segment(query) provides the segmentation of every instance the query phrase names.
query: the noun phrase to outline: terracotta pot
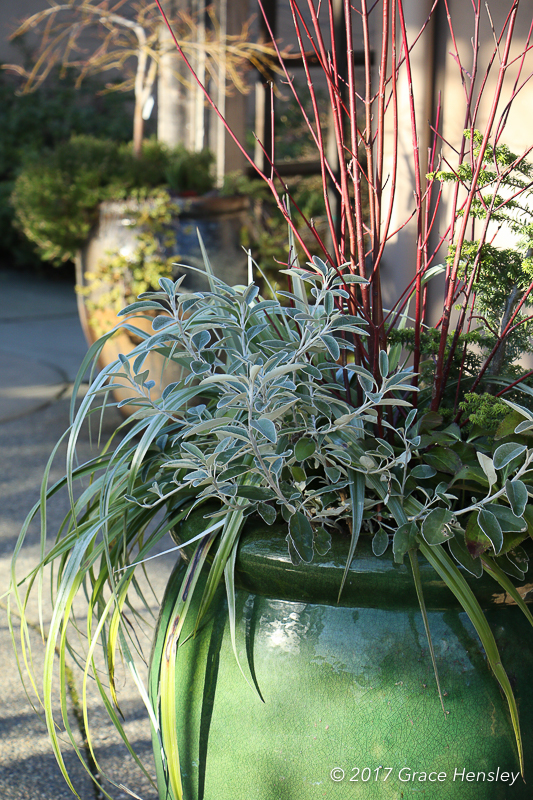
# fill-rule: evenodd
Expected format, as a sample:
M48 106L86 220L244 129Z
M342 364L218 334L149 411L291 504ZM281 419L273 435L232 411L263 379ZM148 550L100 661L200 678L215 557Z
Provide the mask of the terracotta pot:
M531 790L520 777L516 746L507 707L474 630L447 587L421 556L420 566L446 711L441 706L409 566L395 564L390 553L376 559L368 541L360 541L340 603L337 597L347 553L347 542L336 541L332 551L312 564L294 567L288 559L284 528L269 528L260 522L244 534L237 559L236 636L238 657L250 684L244 681L231 647L224 587L220 588L210 614L195 638L188 618L177 656L177 722L184 796L188 800L317 800L325 797L346 800L393 800L421 798L432 800L530 800ZM533 669L533 632L522 614L488 577L472 582L494 632L518 701L529 785L533 776L533 695L530 686ZM156 699L164 636L185 568L179 565L170 581L161 612L152 659L151 692ZM154 741L160 798L168 798L165 768Z
M194 198L172 198L180 210L171 226L176 237L175 260L203 270L203 259L197 235L197 228L201 234L215 275L230 284L247 283L247 258L240 245L240 231L245 221L248 204L247 198L208 195ZM85 274L95 272L100 262L112 253L124 254L135 249L139 229L132 224L132 201L101 203L99 220L88 241L76 257L76 284L84 289L89 285ZM81 325L90 347L104 331L109 330L118 323L114 310L107 308L89 310L88 306L98 305L100 297L110 290L109 285L100 284L99 288L88 296L78 292L78 308ZM156 385L152 391L153 398L159 397L164 386L183 377L183 369L175 364L170 364L159 354L149 354L145 365ZM119 353L128 354L140 340L123 331L118 331L104 346L99 363L100 369L117 359ZM183 285L185 290L197 291L208 288L207 280L196 273L176 265L174 278L187 274ZM132 395L128 390L116 389L113 393L118 402ZM147 332L151 330L150 322L137 318L133 324ZM133 409L126 405L122 410L127 416ZM124 291L122 307L129 302Z

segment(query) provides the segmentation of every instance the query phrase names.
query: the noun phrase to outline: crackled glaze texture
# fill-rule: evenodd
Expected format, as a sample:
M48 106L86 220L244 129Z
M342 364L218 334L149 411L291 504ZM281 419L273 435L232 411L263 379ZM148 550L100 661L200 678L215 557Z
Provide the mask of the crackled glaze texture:
M530 800L532 790L519 777L510 785L519 770L515 743L505 703L469 621L427 563L419 559L447 715L441 710L424 630L408 566L395 565L387 555L377 560L365 542L361 543L340 604L336 602L347 549L342 542L316 564L293 568L287 557L283 531L259 528L244 537L238 560L237 651L249 685L240 673L231 648L223 589L216 610L198 636L180 647L178 657L178 719L185 800L398 800L405 798L432 800ZM495 585L485 579L476 583L518 698L525 747L526 777L533 783L533 696L529 687L533 670L533 632L517 608L508 606ZM182 573L178 569L169 585L166 608L172 604ZM155 664L166 624L164 608L155 653ZM161 798L166 797L164 772L160 767L158 776ZM335 767L344 771L344 779L334 781L330 774ZM502 773L513 773L502 781Z

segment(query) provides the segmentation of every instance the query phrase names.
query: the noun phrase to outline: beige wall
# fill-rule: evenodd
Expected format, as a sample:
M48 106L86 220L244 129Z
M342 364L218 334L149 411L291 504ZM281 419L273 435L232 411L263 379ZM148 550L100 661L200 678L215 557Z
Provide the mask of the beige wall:
M442 135L451 145L442 145L441 152L454 164L458 163L451 147L459 148L465 124L465 97L457 64L450 54L453 48L445 15L441 13L433 20L437 26L435 48L431 48L431 35L424 35L412 52L413 77L417 102L416 106L422 173L426 173L429 121L434 119L438 93L441 92ZM403 97L399 112L399 158L397 191L391 230L396 229L408 216L414 207L413 195L411 127L404 78L399 84ZM406 277L413 274L416 257L416 226L414 222L405 227L389 244L383 272L385 303L391 305L397 299L399 287L406 286ZM520 153L533 143L533 82L517 96L501 141L507 144L513 152ZM473 35L471 5L463 0L450 0L449 5L452 15L458 48L465 67L469 69L472 62L472 48L470 40ZM511 59L519 53L530 27L533 16L533 0L521 0ZM409 39L413 40L431 5L430 0L405 0ZM476 127L484 131L492 103L499 65L497 61L493 65L479 108ZM493 48L493 39L487 15L484 11L480 35L481 45L479 57L479 75L483 74ZM495 29L500 30L510 7L510 0L491 0L489 3ZM518 63L508 70L497 114L497 121L509 98L517 75ZM450 202L445 198L441 206L437 228L430 242L435 246L438 232L444 232L449 220ZM529 52L522 73L523 79L533 72L533 53ZM441 289L437 280L430 285L430 295L440 298ZM447 254L443 247L438 261L442 261ZM497 244L506 244L501 234Z

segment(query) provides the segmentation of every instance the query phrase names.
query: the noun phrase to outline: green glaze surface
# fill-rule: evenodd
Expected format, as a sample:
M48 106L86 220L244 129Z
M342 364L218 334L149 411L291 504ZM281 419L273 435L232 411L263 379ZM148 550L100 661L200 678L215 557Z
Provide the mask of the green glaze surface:
M237 565L237 650L247 684L236 663L230 641L224 592L221 587L215 610L197 637L188 639L178 650L178 726L185 800L393 800L422 798L426 800L530 800L533 795L520 776L502 781L502 773L519 773L518 760L507 708L470 623L426 562L420 562L446 712L442 714L424 630L408 566L395 565L389 556L374 558L368 543L361 542L339 605L337 599L348 543L336 542L334 550L315 564L293 568L287 557L283 531L259 527L243 539ZM518 700L524 741L527 783L533 784L533 695L529 688L533 667L533 632L518 608L509 606L491 580L472 581L484 604ZM168 587L166 607L173 602L184 570L177 569ZM163 768L157 772L161 797L166 797ZM159 647L166 626L164 605L158 637Z

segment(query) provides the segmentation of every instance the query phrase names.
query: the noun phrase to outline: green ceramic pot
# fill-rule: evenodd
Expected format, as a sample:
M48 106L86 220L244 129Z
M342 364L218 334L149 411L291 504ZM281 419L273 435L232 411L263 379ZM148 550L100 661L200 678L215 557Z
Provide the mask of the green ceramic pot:
M231 646L223 586L208 623L179 648L177 682L179 743L185 800L283 800L423 798L429 800L531 800L531 789L520 777L516 747L506 703L490 670L473 628L448 589L420 556L420 566L446 711L442 712L409 565L395 565L390 554L376 559L368 542L361 540L340 603L337 599L349 543L337 541L329 554L311 565L293 566L288 558L284 530L259 525L243 536L237 563L237 651L247 682L239 670ZM533 781L533 632L518 608L511 606L491 580L471 580L493 629L518 700L526 760L526 777ZM184 571L178 566L170 581L161 614L152 661L152 686L157 685L158 665L169 615ZM155 746L160 797L167 798L164 769Z

